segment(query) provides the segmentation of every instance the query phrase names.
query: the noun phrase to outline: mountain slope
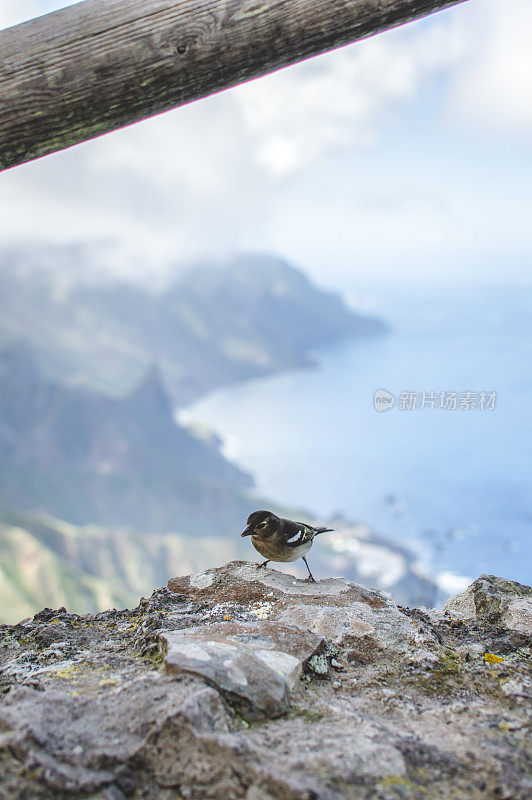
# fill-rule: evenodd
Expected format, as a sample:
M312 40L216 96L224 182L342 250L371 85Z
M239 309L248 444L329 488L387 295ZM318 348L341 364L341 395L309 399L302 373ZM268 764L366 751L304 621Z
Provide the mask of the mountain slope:
M174 405L183 405L216 386L268 373L311 364L310 351L317 346L345 336L381 333L385 328L380 321L366 318L348 309L339 296L315 287L302 272L271 256L241 256L220 264L200 264L178 275L165 290L154 291L126 282L80 282L80 275L90 274L90 258L79 249L59 248L53 252L20 249L0 252L0 344L19 339L29 344L48 373L61 382L81 384L108 395L119 396L130 390L155 360L160 365Z
M34 614L37 608L66 606L75 613L97 612L111 606L120 608L136 605L141 595L149 595L153 586L165 581L172 575L213 566L236 555L235 539L216 536L195 538L176 533L144 535L130 529L106 529L93 525L78 527L45 515L32 515L0 508L0 622L12 622Z
M158 371L152 368L134 391L123 399L116 400L87 389L67 387L47 380L39 371L34 360L25 346L13 346L0 352L0 501L11 507L46 512L76 524L96 523L108 526L126 525L147 532L178 529L185 533L227 532L240 523L249 506L242 492L252 484L250 477L223 458L215 441L203 441L175 422L170 402Z

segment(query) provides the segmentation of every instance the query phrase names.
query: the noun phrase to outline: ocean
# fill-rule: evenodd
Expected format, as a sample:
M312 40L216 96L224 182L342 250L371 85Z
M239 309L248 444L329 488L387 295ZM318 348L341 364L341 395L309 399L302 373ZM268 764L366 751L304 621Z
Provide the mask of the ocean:
M255 380L213 392L179 414L183 420L205 423L222 437L225 454L254 475L258 494L290 508L305 508L324 520L336 514L364 523L411 550L422 567L437 579L444 593L451 594L484 572L532 584L532 294L529 286L466 286L439 288L374 288L365 291L365 301L371 300L373 311L391 326L388 336L344 341L316 352L317 367ZM377 412L374 399L377 389L388 406L393 395L394 406Z

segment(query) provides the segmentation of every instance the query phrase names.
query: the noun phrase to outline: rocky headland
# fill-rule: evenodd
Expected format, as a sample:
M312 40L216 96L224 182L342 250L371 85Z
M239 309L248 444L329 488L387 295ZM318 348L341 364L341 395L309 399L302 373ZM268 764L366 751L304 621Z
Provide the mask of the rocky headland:
M484 574L440 611L397 607L389 595L336 577L312 584L241 561L172 581L134 609L81 616L50 608L14 626L0 626L0 795L4 800L86 798L92 800L212 798L256 800L378 800L448 798L525 800L531 793L530 699L531 695L532 588Z
M214 388L246 379L313 365L315 348L348 338L383 334L387 327L379 320L354 312L340 296L315 285L304 273L276 256L241 255L220 263L202 263L188 269L169 267L166 284L155 286L114 279L103 250L81 247L0 247L0 623L11 623L46 606L66 606L79 613L136 605L140 596L165 583L171 575L195 572L248 555L237 534L252 509L273 503L253 496L253 477L225 458L219 438L206 429L190 428L176 421L175 410ZM438 587L416 568L414 556L362 526L335 519L336 538L317 550L316 575L341 572L354 581L366 580L410 604L433 604ZM291 508L276 511L302 520L310 515Z
M186 269L168 268L173 277L161 288L116 279L107 265L98 273L96 256L90 249L62 247L22 247L12 250L0 247L0 347L20 341L33 351L41 368L52 380L121 399L139 383L152 363L159 364L174 406L181 407L217 387L260 376L312 365L314 349L346 338L372 336L386 332L387 326L380 320L352 311L339 295L316 286L303 272L276 256L244 254L220 263L200 263Z

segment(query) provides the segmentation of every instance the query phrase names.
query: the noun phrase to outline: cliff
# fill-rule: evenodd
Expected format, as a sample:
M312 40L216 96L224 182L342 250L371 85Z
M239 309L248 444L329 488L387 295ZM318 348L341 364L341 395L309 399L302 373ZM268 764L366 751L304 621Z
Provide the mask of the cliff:
M225 533L239 526L249 507L242 492L252 484L251 477L226 460L219 451L217 441L203 441L175 422L171 404L158 369L151 367L133 392L120 399L114 399L86 388L66 386L49 380L39 369L32 353L23 345L16 344L0 351L0 503L33 512L45 512L78 525L91 523L109 526L129 526L146 532L171 530L177 525L184 533L197 534L209 532L215 524Z
M400 608L387 595L337 577L309 584L274 571L238 561L221 568L174 580L131 611L110 611L82 617L49 608L17 625L0 627L1 647L0 760L2 798L117 800L127 798L172 800L218 798L233 800L377 800L448 798L524 800L529 797L531 676L532 588L484 575L462 595L449 601L443 612Z

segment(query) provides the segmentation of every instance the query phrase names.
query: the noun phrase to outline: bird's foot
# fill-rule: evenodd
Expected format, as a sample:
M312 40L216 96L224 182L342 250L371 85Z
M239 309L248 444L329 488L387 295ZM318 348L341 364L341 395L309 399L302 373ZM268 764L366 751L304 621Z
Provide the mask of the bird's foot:
M314 576L310 575L305 579L305 582L312 583L316 583L316 580L312 577Z
M266 561L257 565L257 569L265 568L266 566L269 562L269 560L266 560Z

